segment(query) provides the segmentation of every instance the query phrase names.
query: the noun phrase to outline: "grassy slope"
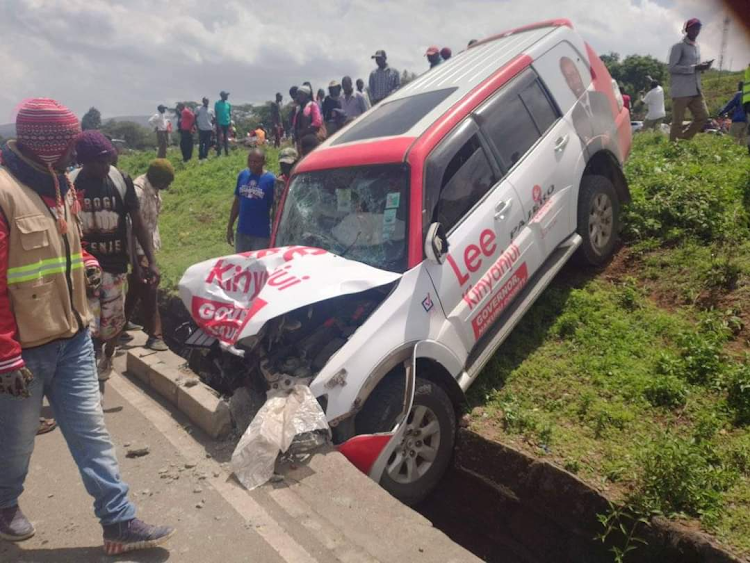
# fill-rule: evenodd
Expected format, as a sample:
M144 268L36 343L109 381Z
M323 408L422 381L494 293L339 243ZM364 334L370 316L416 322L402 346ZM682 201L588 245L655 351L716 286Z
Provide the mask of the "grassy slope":
M173 149L167 154L176 169L176 178L169 190L163 194L163 209L160 221L160 230L163 246L158 258L163 276L162 287L173 291L187 267L203 260L231 253L232 249L225 241L226 227L238 173L246 167L247 149L238 149L231 151L229 157L215 157L213 152L203 165L195 158L186 164L182 162L179 150ZM134 177L145 172L155 153L147 152L136 152L120 157L119 166ZM278 150L267 149L267 170L278 173Z
M569 266L545 293L499 351L470 392L472 428L486 436L516 445L574 472L615 499L624 500L645 512L653 511L700 520L701 526L741 553L750 553L750 424L750 368L744 355L750 338L750 251L747 206L750 201L750 169L745 151L720 138L701 136L674 149L660 136L637 135L627 171L634 199L625 231L630 242L603 273L583 272Z

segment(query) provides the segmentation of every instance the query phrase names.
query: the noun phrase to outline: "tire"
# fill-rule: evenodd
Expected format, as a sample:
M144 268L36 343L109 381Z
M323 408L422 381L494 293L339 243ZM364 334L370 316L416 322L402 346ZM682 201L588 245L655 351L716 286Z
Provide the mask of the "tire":
M440 386L426 379L417 378L413 406L407 421L407 433L403 439L402 444L389 459L379 484L404 504L413 505L422 501L435 489L445 473L452 459L456 435L456 414L449 396ZM374 390L356 420L357 434L391 431L402 408L404 389L404 378L402 372L390 375ZM429 435L424 435L425 429L429 429ZM420 432L420 436L413 433Z
M620 202L613 184L607 177L596 175L585 175L582 180L578 199L577 222L578 226L577 231L583 240L574 257L576 263L587 266L600 266L606 263L613 255L616 247L620 224Z

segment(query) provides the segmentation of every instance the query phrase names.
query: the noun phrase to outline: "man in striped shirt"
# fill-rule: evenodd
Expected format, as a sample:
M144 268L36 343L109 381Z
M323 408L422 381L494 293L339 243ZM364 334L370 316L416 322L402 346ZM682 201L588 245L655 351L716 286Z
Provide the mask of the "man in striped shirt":
M387 56L385 50L378 50L371 58L375 59L378 68L374 69L371 73L369 79L369 92L371 104L375 105L397 90L400 86L400 77L398 71L388 66L387 61Z

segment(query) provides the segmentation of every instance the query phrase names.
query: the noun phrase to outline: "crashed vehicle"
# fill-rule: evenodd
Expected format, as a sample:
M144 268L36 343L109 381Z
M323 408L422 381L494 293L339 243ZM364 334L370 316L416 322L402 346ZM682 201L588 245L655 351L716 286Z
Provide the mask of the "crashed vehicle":
M630 198L622 167L631 143L630 117L605 66L567 20L553 20L506 32L479 42L413 81L333 136L298 164L284 193L272 234L273 249L231 256L197 269L192 284L183 284L183 299L201 328L235 356L222 369L232 386L254 387L257 394L306 382L323 409L337 447L351 462L406 504L420 501L435 487L450 463L455 440L457 415L463 396L506 337L565 263L572 258L585 265L601 265L611 257L616 243L621 205ZM195 302L207 294L214 303ZM260 277L247 280L249 269Z

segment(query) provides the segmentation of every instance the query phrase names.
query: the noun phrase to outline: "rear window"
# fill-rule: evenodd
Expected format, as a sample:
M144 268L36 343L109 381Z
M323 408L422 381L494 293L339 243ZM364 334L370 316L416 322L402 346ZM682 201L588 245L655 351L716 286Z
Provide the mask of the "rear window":
M449 96L456 91L455 87L415 95L389 102L382 102L374 110L358 120L353 124L332 144L333 146L352 142L391 136L401 135L410 129L426 115Z

